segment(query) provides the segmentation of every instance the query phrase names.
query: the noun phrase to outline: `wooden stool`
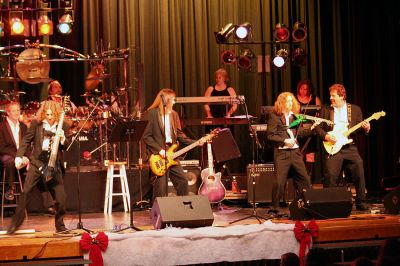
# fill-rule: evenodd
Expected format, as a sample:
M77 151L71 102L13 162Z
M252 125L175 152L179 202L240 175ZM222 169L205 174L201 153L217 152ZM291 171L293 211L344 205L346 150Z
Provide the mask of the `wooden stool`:
M18 199L21 194L23 191L23 186L22 182L21 177L18 171L17 170L18 177L18 181L13 182L15 186L16 190L14 194L14 200L10 201L9 203L5 203L6 199L5 200L5 195L6 189L5 191L6 182L6 178L5 169L3 169L3 177L1 182L0 182L2 186L2 191L1 210L1 220L3 223L4 215L4 209L7 208L16 208L18 205ZM25 209L25 213L27 219L28 217L27 212Z
M130 203L130 195L125 165L128 163L126 162L109 162L107 172L106 189L105 194L104 213L112 214L112 202L113 196L123 196L124 211L127 212L129 211L131 206ZM119 177L121 185L121 193L113 193L113 182L115 177ZM119 174L115 173L115 171L119 171Z

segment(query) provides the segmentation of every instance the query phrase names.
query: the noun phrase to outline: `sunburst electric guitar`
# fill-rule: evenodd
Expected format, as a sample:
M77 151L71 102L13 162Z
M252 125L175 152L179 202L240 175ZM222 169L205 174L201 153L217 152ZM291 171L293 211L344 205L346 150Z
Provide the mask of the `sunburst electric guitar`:
M214 172L213 158L211 146L211 142L209 141L207 142L208 160L208 168L206 168L201 171L202 183L199 188L198 193L199 195L203 195L208 197L210 203L217 203L222 201L225 197L226 190L224 186L221 181L221 172L216 173Z
M349 144L353 142L353 140L348 138L348 136L357 130L362 127L361 126L362 122L361 122L347 130L347 128L343 128L338 130L328 132L328 134L335 137L337 141L333 144L332 143L328 141L324 141L323 144L326 151L331 155L333 155L340 151L343 146L347 144ZM368 118L364 120L368 122L374 119L377 120L381 117L386 115L387 114L383 111L379 112L377 112L372 115Z
M167 155L164 159L160 154L152 154L149 159L149 163L151 171L157 176L162 176L166 173L167 169L174 165L176 165L179 163L175 159L185 153L198 146L200 146L210 140L218 134L219 128L210 133L193 143L187 146L176 152L174 151L178 148L177 144L172 145L167 151Z

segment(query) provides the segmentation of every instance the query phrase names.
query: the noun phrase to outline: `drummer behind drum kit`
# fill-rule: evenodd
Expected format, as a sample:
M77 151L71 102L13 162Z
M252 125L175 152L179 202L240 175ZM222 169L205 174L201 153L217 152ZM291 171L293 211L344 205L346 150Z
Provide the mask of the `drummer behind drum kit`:
M49 61L55 61L80 60L84 61L95 62L94 66L85 81L85 93L80 96L84 97L88 106L79 106L74 113L66 113L66 121L70 126L70 136L79 133L79 138L82 154L91 154L90 158L81 158L82 165L95 165L99 164L104 160L108 159L109 150L105 144L112 128L118 121L121 113L119 106L124 106L120 102L119 95L126 94L125 90L115 92L115 96L102 91L97 90L98 84L102 85L104 80L110 78L111 74L104 73L104 67L98 57L92 59L74 51L60 46L35 43L31 45L27 40L24 45L16 45L5 47L0 47L0 58L8 58L8 68L4 76L0 76L0 81L14 83L14 89L12 92L0 90L0 113L5 114L5 106L12 101L19 101L19 96L26 93L17 91L16 84L19 81L23 81L29 84L36 84L42 82L49 82L52 80L49 76L50 66ZM40 107L40 103L36 101L30 101L22 106L21 121L29 126ZM65 55L60 59L47 59L40 47L59 49ZM77 162L76 147L72 146L70 150L65 154L65 166L76 166ZM128 53L129 49L115 50L113 56L124 56ZM21 49L25 49L19 54L10 51L13 49ZM97 147L101 147L93 153L91 151ZM72 57L69 60L66 56ZM12 72L15 76L10 76Z

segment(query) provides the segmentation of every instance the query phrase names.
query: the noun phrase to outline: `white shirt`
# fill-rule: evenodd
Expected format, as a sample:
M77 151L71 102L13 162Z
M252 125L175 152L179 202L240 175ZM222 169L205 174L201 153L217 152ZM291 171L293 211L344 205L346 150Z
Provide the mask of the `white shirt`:
M165 116L165 129L166 139L166 143L172 143L171 130L170 115L168 114L162 117L163 124L164 122L164 118Z
M288 126L289 128L290 122L290 118L293 114L293 112L291 111L287 114L285 114L285 118L286 126ZM293 147L290 147L285 144L282 148L281 146L280 149L294 149L299 148L299 146L296 141ZM288 136L289 134L290 139L295 139L295 138L291 129L288 128L287 130Z
M334 109L334 118L333 123L334 121L334 126L333 131L335 131L339 129L348 128L348 113L346 101L342 107L333 107Z
M43 129L47 131L52 131L50 132L56 133L57 127L57 123L54 123L51 127L50 124L46 121L48 120L43 120ZM48 151L50 148L51 138L53 137L46 136L45 135L43 139L42 150L44 151Z
M7 117L8 124L10 125L11 130L14 140L16 144L17 149L19 149L19 140L20 124L18 120L16 124L15 125L13 121Z

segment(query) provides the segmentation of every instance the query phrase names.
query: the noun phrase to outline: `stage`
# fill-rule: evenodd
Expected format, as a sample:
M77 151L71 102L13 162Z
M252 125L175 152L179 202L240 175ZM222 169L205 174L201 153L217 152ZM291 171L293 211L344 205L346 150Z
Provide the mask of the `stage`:
M154 231L149 209L134 212L134 225L144 231L137 231L130 229L117 233L113 231L117 229L124 228L129 225L129 213L119 212L114 212L110 215L99 213L83 213L81 219L85 228L98 232L105 232L109 238L109 246L102 254L106 265L164 265L209 263L241 261L267 261L279 259L281 254L288 252L299 252L299 243L295 238L293 230L295 221L288 219L285 215L278 218L270 217L265 206L257 209L257 214L268 219L259 225L257 219L251 218L230 225L230 222L252 214L252 209L240 202L233 203L225 201L221 208L212 208L214 220L212 226L193 229L168 228ZM84 255L79 244L83 230L74 230L65 235L59 234L54 234L54 217L48 215L30 214L28 219L20 229L35 229L33 234L0 235L0 263L35 259L61 259L65 264L69 261L82 261ZM352 214L346 218L339 218L316 221L319 228L319 234L312 245L330 249L363 246L379 246L383 239L394 237L400 237L400 220L398 215L391 215L380 213L360 212L353 209ZM68 229L75 229L79 220L78 214L71 213L66 216L65 223ZM1 225L4 231L10 222L10 218L5 218ZM382 205L376 204L374 209L383 211ZM289 210L284 208L284 214L289 214ZM306 226L310 221L302 221Z

